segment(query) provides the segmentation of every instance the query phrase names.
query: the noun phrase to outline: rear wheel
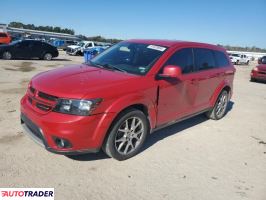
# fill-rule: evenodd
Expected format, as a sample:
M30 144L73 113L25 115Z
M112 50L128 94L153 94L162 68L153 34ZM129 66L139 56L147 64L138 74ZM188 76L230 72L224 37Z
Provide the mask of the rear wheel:
M124 160L134 156L140 151L146 138L148 131L148 122L147 118L141 110L131 109L120 114L115 121L103 146L104 152L109 156L114 158L118 160Z
M227 108L229 99L229 93L225 90L223 90L218 97L218 98L214 107L209 111L206 114L207 117L214 120L218 120L222 118L226 113Z
M44 60L52 60L52 54L50 53L45 53L43 57Z
M7 52L4 52L2 56L4 58L2 59L9 60L12 58L12 54L10 52L6 51Z

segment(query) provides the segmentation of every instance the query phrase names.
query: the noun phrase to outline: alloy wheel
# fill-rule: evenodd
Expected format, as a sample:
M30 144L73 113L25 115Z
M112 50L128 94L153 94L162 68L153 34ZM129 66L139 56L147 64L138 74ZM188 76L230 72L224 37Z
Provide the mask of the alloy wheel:
M217 104L215 111L216 114L218 118L219 118L224 115L225 112L227 107L228 101L228 96L227 92L223 92L220 96L218 101Z
M132 117L127 119L120 125L120 126L117 131L115 138L115 147L118 153L125 155L129 154L134 151L138 147L141 142L142 138L144 134L144 124L142 120L138 117Z

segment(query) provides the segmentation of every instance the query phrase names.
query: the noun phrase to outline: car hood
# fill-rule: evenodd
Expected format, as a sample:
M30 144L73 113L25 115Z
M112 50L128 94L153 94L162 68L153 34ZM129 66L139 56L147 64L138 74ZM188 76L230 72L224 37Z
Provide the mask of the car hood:
M257 66L258 69L264 71L266 71L266 64L261 64Z
M141 78L142 77L131 74L128 74L123 72L106 70L83 64L79 65L71 65L41 73L32 78L31 83L32 87L38 90L51 95L63 98L75 98L79 99L84 98L97 98L104 91L112 90L112 86L116 88L115 93L119 85L124 85L135 79Z
M72 45L68 46L68 48L77 49L77 48L81 48L81 46L75 45Z

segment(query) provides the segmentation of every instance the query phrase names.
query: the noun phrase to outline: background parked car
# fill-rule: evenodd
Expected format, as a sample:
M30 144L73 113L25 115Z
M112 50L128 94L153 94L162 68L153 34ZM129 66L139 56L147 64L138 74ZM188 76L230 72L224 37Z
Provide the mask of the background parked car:
M232 63L236 65L240 64L244 64L248 65L250 61L250 60L246 55L242 54L229 54L230 59Z
M9 34L8 33L0 32L0 44L9 44L11 41L12 40Z
M99 42L89 41L82 41L80 42L76 45L71 45L67 47L66 52L67 54L72 55L83 55L85 49L89 49L95 47L105 46L106 48L110 46L112 44L108 43Z
M4 59L8 59L19 58L26 59L37 58L46 60L50 60L54 57L58 57L58 52L57 48L47 43L41 41L31 40L23 40L21 41L15 41L11 43L8 45L1 45L0 48L0 57Z
M259 65L258 65L254 68L252 69L251 74L250 73L251 79L249 80L254 81L258 81L256 80L262 81L266 81L266 56L265 56L259 59Z

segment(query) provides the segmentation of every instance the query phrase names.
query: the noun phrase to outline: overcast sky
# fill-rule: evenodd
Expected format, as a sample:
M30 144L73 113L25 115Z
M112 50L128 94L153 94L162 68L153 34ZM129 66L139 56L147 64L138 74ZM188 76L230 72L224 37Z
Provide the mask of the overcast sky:
M7 0L1 2L0 17L0 23L8 23L12 21L19 21L27 24L59 26L65 28L70 28L74 29L76 34L81 34L89 36L100 35L109 38L127 39L136 38L167 39L187 40L191 41L206 42L215 44L247 46L254 46L266 48L266 0L221 0L217 1L213 0L134 0L76 0L47 0L43 1L33 0Z

